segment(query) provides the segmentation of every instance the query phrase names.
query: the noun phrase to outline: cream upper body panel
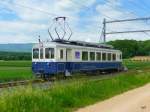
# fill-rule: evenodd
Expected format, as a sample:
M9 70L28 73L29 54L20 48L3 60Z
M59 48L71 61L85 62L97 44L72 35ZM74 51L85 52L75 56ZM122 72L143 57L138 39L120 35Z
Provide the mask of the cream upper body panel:
M43 59L40 59L40 49L39 52L39 57L38 59L34 59L32 55L32 61L50 62L67 62L65 61L74 62L92 62L103 61L108 62L108 54L110 53L109 57L111 57L111 61L110 59L109 62L112 61L110 62L117 61L122 61L122 52L119 50L111 49L101 48L91 47L75 45L63 44L58 43L54 42L48 42L40 44L35 44L33 47L32 51L36 48L43 49ZM54 58L52 59L47 59L45 58L46 52L45 54L46 49L45 51L46 48L53 48L54 50ZM88 60L85 60L83 61L82 57L83 58L82 54L84 54L81 52L88 52ZM95 54L96 55L92 55L95 56L95 60L90 60L90 52L94 52ZM101 60L96 60L97 58L97 53L101 53ZM105 52L106 54L106 60L102 60L102 57ZM113 56L114 53L116 55L116 59L114 60L112 60ZM33 51L32 54L33 56Z

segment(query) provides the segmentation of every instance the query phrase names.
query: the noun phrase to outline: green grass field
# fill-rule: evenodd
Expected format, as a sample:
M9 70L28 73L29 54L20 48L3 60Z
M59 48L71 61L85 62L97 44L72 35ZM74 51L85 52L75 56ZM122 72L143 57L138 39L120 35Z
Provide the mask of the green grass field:
M31 68L31 61L0 61L0 82L9 81L18 80L29 79L33 78L33 76ZM125 65L130 69L135 69L148 68L150 66L150 62L140 62L125 60L124 62L124 66Z
M86 106L111 97L115 95L120 94L126 91L143 85L150 82L150 62L133 62L125 61L126 66L129 68L129 72L120 73L117 75L113 77L108 77L104 79L99 78L99 77L95 78L87 77L88 78L74 79L67 80L63 82L55 82L53 86L46 90L37 89L30 87L32 86L22 88L18 88L12 92L8 91L1 92L0 99L0 106L1 112L54 112L70 112L75 110L78 108Z
M10 81L19 80L29 79L33 78L31 67L31 61L0 61L0 82Z
M124 60L123 65L124 63L125 67L126 65L129 70L132 69L137 69L150 68L150 61L143 61L145 62L136 61Z
M32 65L31 61L0 61L0 67L5 67L3 66L10 67L31 67L31 63Z

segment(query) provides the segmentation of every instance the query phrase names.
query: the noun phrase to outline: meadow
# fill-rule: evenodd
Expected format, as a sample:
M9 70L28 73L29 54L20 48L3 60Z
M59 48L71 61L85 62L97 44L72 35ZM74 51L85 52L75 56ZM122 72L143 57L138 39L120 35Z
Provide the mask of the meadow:
M0 82L10 81L19 80L29 79L33 78L31 67L31 61L0 61Z
M31 69L31 65L32 65L31 61L0 61L0 82L12 81L19 80L23 80L30 79L34 78L34 76ZM145 62L133 61L128 60L124 60L124 65L128 67L127 68L130 70L135 69L149 68L150 64L150 62L149 61Z
M129 70L128 72L119 73L118 75L113 76L102 79L103 78L92 78L90 77L78 79L69 79L65 81L57 81L50 87L46 90L42 90L37 88L36 89L29 85L28 87L19 87L15 90L12 92L6 90L6 91L1 92L0 97L0 106L1 112L70 112L82 107L95 103L99 101L102 101L115 95L120 94L126 91L131 89L136 88L150 82L150 62L137 62L125 61L126 66L130 69Z
M0 61L0 67L31 67L32 64L31 61Z
M142 61L144 62L138 61L132 61L128 59L127 59L123 61L123 63L129 70L134 69L145 69L143 68L147 69L145 68L150 68L150 61Z

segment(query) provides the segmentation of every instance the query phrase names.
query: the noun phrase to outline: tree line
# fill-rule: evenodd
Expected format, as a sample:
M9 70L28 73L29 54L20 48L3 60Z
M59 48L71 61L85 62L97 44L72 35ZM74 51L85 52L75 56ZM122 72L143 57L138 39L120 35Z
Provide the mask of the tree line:
M150 54L150 40L143 41L129 40L117 40L113 41L110 41L106 43L111 45L116 49L117 49L121 50L123 54L123 58L128 58L136 56L149 56Z
M23 52L5 52L1 51L0 54L0 60L7 60L5 61L12 60L31 60L31 53Z
M128 58L136 56L149 56L150 54L150 40L143 41L129 40L117 40L113 41L110 41L106 43L111 45L116 49L121 50L123 54L123 58ZM28 52L6 52L0 51L0 60L29 60L33 59L31 58L32 53Z

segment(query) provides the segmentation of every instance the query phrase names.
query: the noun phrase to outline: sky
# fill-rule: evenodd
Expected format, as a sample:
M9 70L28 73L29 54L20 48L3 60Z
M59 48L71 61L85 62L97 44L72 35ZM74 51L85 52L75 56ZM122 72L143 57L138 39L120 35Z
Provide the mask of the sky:
M44 41L46 40L50 40L48 33L49 28L54 38L58 38L54 31L55 26L56 26L60 27L60 35L63 34L61 28L63 23L61 19L59 22L61 26L58 26L58 24L53 24L55 17L59 16L63 16L67 17L67 22L72 30L73 34L70 40L77 40L91 42L95 42L104 41L100 38L102 30L104 17L108 21L114 20L125 19L144 17L150 17L149 10L150 4L150 0L92 0L0 0L0 43L31 43L38 42L39 36L40 34L40 39ZM148 21L138 21L119 23L106 24L106 32L118 31L137 30L142 30L146 29L146 30L150 29L150 20ZM149 31L144 33L138 33L107 35L106 38L107 41L119 39L127 39L146 40L150 39L150 35ZM67 39L69 35L69 30L67 30L65 39Z

